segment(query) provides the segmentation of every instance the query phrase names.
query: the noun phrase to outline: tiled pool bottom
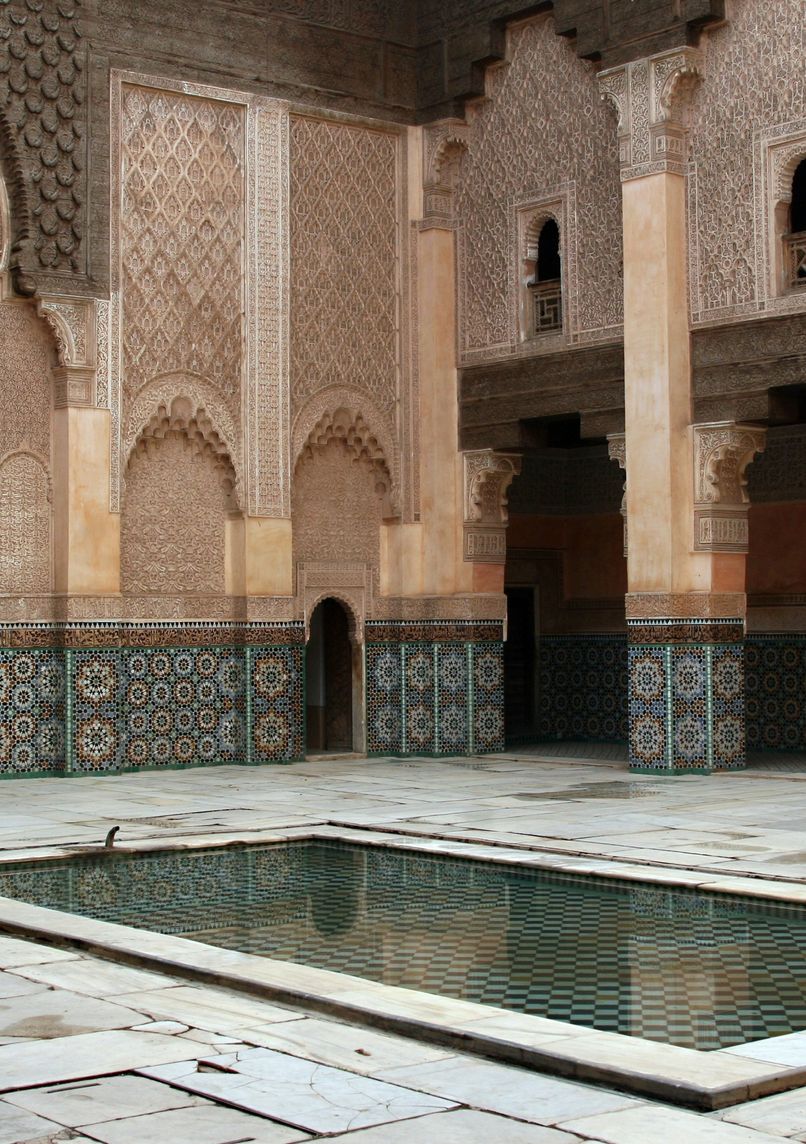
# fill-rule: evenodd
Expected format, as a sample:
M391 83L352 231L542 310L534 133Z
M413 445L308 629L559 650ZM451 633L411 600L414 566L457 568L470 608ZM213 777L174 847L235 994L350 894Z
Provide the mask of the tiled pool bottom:
M806 1028L806 909L783 904L545 872L489 862L319 840L255 846L94 855L0 866L0 894L60 910L438 994L700 1050L712 1050Z

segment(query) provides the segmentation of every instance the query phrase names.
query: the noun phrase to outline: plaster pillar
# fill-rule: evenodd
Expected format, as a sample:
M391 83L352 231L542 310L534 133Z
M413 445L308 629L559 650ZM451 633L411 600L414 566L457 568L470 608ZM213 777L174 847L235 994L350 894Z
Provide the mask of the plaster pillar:
M622 181L624 286L625 441L611 441L611 456L626 467L625 536L628 564L627 598L630 765L635 770L666 773L744 766L743 651L745 609L744 565L746 545L721 542L737 525L715 522L697 498L703 495L697 474L700 441L693 425L687 275L688 253L686 214L687 105L700 74L703 59L695 49L682 48L601 73L601 94L617 108ZM736 441L747 427L733 426L731 432Z

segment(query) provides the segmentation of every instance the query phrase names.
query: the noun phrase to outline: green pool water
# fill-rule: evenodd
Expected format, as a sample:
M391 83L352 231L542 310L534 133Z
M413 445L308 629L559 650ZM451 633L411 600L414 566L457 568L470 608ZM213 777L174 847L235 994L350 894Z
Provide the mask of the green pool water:
M550 874L521 867L385 848L309 841L216 849L107 854L0 866L0 894L48 907L393 984L707 1051L806 1028L806 910L788 905L625 882Z

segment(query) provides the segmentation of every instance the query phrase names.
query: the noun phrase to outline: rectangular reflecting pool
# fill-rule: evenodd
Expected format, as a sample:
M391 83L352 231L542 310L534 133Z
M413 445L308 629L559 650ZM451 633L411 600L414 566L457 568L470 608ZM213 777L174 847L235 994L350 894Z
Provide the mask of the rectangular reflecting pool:
M545 872L530 868L390 848L366 847L329 840L195 850L95 853L66 859L0 864L0 894L47 907L402 986L657 1041L710 1050L806 1028L806 909L784 903Z

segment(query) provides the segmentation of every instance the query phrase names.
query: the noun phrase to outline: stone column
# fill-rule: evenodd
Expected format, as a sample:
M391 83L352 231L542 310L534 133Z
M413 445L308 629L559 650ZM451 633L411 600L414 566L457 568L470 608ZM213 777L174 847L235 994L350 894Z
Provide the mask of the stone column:
M120 589L120 515L110 511L111 423L110 411L96 407L96 379L97 351L95 302L86 299L44 296L39 303L39 312L51 326L56 339L59 364L54 370L53 466L54 480L54 587L57 594L93 596L116 594Z
M625 411L626 522L629 536L627 609L629 682L630 765L635 770L654 772L706 772L716 768L744 765L743 648L745 608L744 575L747 525L741 498L728 489L730 465L743 469L760 443L755 430L739 426L722 428L732 444L723 442L724 458L703 470L717 474L711 484L698 478L700 460L711 439L691 426L691 380L687 278L688 253L685 196L687 105L703 64L698 51L685 47L601 73L601 94L617 109L623 196Z

